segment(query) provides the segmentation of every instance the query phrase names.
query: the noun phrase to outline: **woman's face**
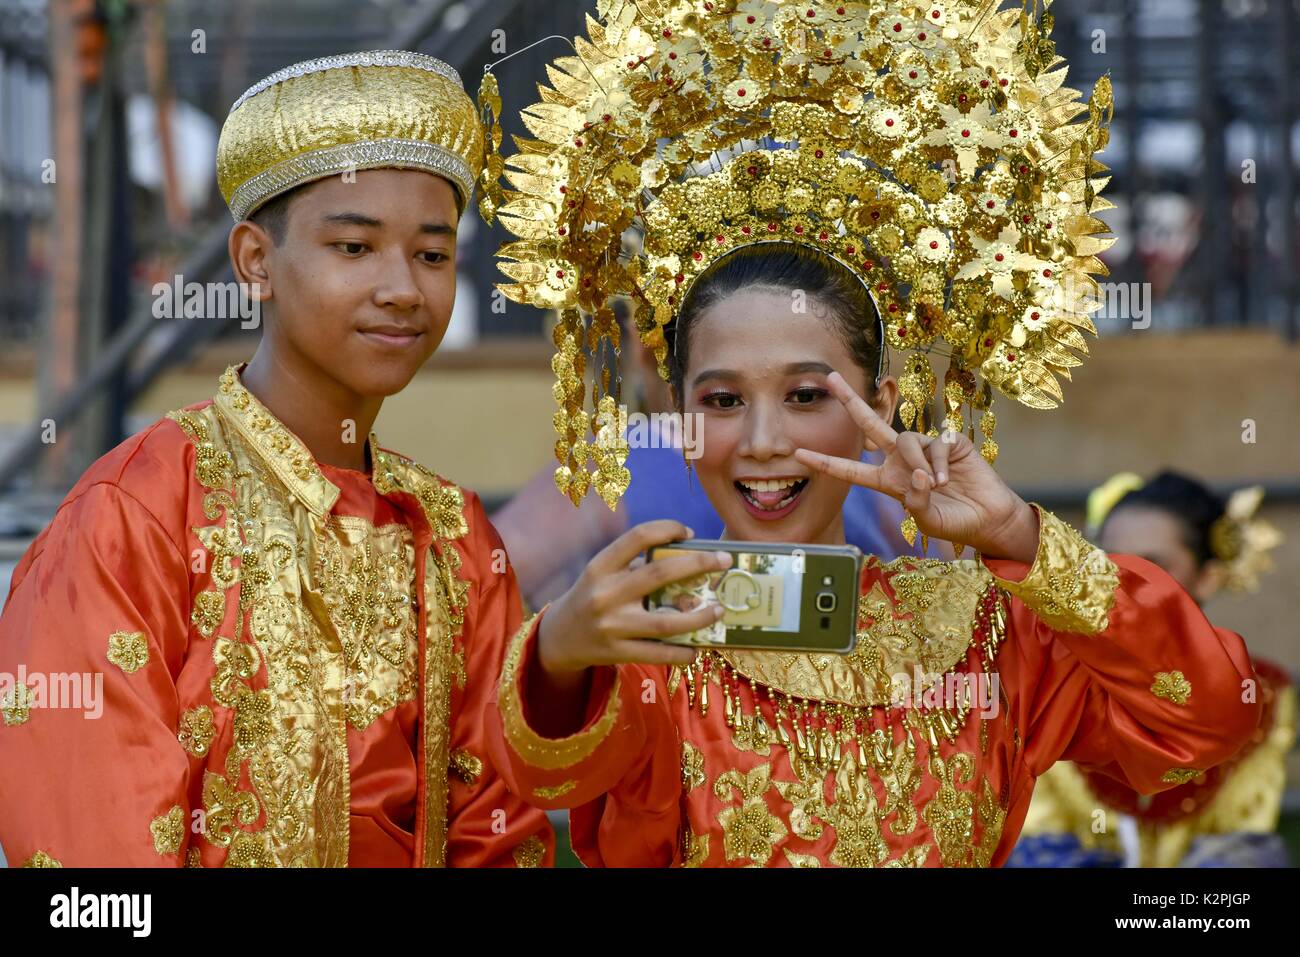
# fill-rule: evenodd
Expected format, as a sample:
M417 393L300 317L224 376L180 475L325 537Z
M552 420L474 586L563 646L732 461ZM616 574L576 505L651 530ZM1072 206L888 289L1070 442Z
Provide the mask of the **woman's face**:
M790 291L749 288L714 304L697 318L690 332L688 367L683 378L682 411L702 414L695 467L704 490L723 519L728 539L843 544L842 507L849 485L808 469L795 459L794 450L801 448L857 460L864 450L863 436L841 403L829 392L825 376L836 370L863 395L870 374L858 366L822 308L812 300L803 311L794 311ZM888 420L892 418L896 384L887 378L878 390L877 411Z
M1207 562L1204 567L1198 566L1195 554L1183 541L1181 526L1177 518L1162 509L1136 505L1129 505L1115 510L1107 517L1102 527L1098 544L1104 551L1140 556L1161 567L1198 602L1205 602L1217 588L1218 572L1215 562Z

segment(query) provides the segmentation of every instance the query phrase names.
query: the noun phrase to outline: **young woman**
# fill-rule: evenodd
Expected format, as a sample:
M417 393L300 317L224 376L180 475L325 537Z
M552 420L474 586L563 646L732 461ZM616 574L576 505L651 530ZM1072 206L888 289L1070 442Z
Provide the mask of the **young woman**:
M602 3L584 41L547 71L552 87L522 116L533 135L509 161L510 196L488 183L486 203L520 239L501 250L512 299L561 311L555 334L557 486L576 502L592 487L612 508L629 480L616 436L589 443L584 351L619 342L609 297L632 296L640 338L664 365L682 411L704 415L696 473L732 540L842 544L842 505L851 484L877 489L903 503L920 533L975 548L979 560L868 559L862 574L856 650L844 656L686 649L654 640L716 623L718 608L654 614L641 603L658 585L722 570L726 559L706 553L635 565L644 549L692 534L675 521L639 524L596 555L573 586L521 630L505 657L497 709L487 712L492 762L521 797L544 808L570 807L572 845L588 865L943 866L1002 864L1021 826L1036 777L1060 758L1076 759L1151 792L1185 780L1231 755L1258 723L1258 704L1241 693L1253 673L1239 637L1213 628L1172 578L1146 560L1102 553L1054 515L1019 498L994 472L992 390L1037 409L1054 406L1083 345L1105 241L1093 153L1103 146L1112 98L1102 81L1086 105L1067 87L1044 23L986 4L835 3L816 0ZM942 392L947 432L926 428L937 395L932 356L948 357ZM911 353L898 380L884 374L884 347ZM596 381L596 409L610 414L619 400L612 382ZM644 231L644 250L626 254L621 237L633 224ZM880 465L861 463L865 446L880 451ZM977 412L984 445L972 443Z
M1285 845L1275 834L1285 783L1285 759L1295 739L1295 692L1283 667L1255 657L1261 720L1246 745L1233 758L1188 782L1153 796L1141 795L1123 783L1065 762L1054 766L1039 783L1026 823L1026 837L1016 849L1016 860L1040 866L1064 866L1080 857L1080 848L1117 852L1131 866L1286 866ZM1261 490L1241 489L1226 503L1198 480L1174 471L1163 471L1147 481L1130 473L1115 476L1089 496L1089 524L1102 548L1140 556L1162 567L1202 606L1221 591L1254 592L1261 574L1272 565L1267 552L1281 541L1276 529L1255 517ZM1098 830L1094 811L1105 809L1107 827Z
M698 280L677 321L672 383L683 410L704 413L705 453L695 462L701 483L725 521L727 539L843 544L841 506L850 482L874 487L904 502L924 534L974 546L983 561L869 560L863 572L859 647L846 657L687 649L648 640L709 625L721 612L712 607L676 616L646 612L643 597L667 582L726 567L726 556L677 557L633 568L632 560L646 548L691 535L675 522L646 523L629 531L593 560L575 586L521 632L504 670L496 761L519 794L545 808L570 807L574 850L589 865L947 866L1000 864L1014 843L1037 776L1062 757L1097 767L1146 792L1182 781L1230 756L1255 727L1259 710L1240 693L1252 671L1240 638L1211 626L1168 574L1141 558L1103 555L1053 515L1018 498L960 433L933 438L888 427L898 383L880 370L879 321L864 287L849 270L817 251L778 243L738 249ZM904 707L890 707L891 680L926 674L968 674L997 685L996 713L983 716L951 699L934 708L919 688ZM857 462L865 443L886 452L879 468ZM791 313L791 290L804 290L817 308ZM1160 693L1172 673L1193 694Z

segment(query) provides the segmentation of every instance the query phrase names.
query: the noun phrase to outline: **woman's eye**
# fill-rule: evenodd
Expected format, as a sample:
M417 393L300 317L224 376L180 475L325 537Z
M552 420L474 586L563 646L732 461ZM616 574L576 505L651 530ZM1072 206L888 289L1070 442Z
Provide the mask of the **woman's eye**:
M702 400L703 404L719 409L728 409L735 408L739 403L739 397L731 393L719 392L704 396Z
M795 404L811 404L819 400L827 394L824 390L813 388L798 389L791 393L791 397Z
M366 247L363 243L355 242L341 242L333 244L333 246L348 255L358 255L364 251Z

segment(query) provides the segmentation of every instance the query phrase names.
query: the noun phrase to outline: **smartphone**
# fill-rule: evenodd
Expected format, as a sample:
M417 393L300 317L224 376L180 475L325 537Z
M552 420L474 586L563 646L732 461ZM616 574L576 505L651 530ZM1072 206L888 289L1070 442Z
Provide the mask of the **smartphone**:
M803 545L692 539L652 548L646 555L650 562L693 551L722 551L732 554L731 568L664 586L645 598L645 607L650 611L675 612L691 611L705 604L722 604L726 613L716 624L690 633L659 639L671 643L711 647L848 654L855 648L857 612L863 557L856 546Z

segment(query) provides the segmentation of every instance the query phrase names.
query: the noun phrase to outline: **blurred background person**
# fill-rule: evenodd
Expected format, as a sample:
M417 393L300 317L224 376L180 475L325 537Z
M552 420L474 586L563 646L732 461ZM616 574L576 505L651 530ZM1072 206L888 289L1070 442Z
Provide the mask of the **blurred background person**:
M1262 720L1252 739L1233 759L1186 783L1155 795L1142 795L1100 773L1061 761L1039 779L1022 838L1011 864L1025 866L1287 866L1287 851L1277 830L1285 783L1285 759L1295 740L1296 692L1284 667L1254 655L1259 686L1242 689L1262 701ZM1119 473L1088 496L1089 535L1106 551L1137 555L1162 567L1202 606L1221 591L1247 596L1259 592L1259 577L1273 567L1270 552L1282 543L1279 532L1256 516L1263 494L1259 487L1240 489L1225 502L1199 481L1174 471L1163 471L1146 482L1134 473ZM1157 675L1151 692L1178 705L1196 692L1177 671Z

